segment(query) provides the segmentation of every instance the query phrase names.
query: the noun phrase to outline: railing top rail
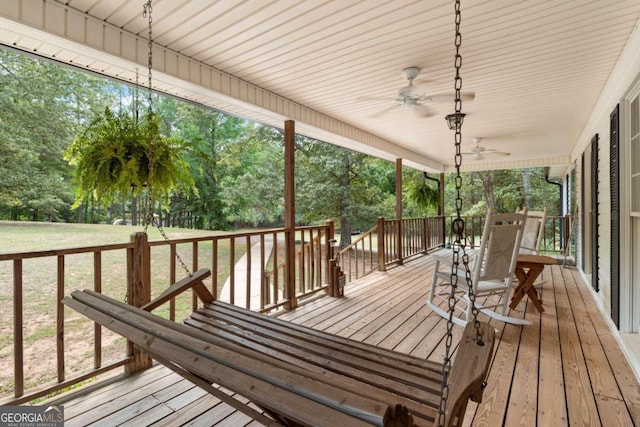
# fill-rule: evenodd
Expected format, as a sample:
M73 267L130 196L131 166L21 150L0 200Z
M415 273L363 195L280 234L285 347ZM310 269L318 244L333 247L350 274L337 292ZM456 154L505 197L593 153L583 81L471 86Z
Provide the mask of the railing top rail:
M29 251L9 253L4 253L0 254L0 261L4 261L20 259L38 258L43 257L64 255L96 252L122 249L133 248L133 243L119 243L117 244L111 244L91 246L55 249L36 251Z
M401 221L421 220L426 219L433 219L449 217L449 215L434 215L432 216L426 216L409 218L395 219L397 218L389 219L384 219L385 224L386 223L391 223Z
M265 230L246 232L230 232L219 234L193 237L177 238L170 238L167 240L157 240L149 241L149 246L159 246L165 244L178 244L196 242L219 240L233 238L251 237L285 232L286 228L274 228ZM295 227L295 231L314 230L327 228L327 225L316 225L314 226L299 226Z
M16 252L0 253L0 261L6 261L54 256L75 254L97 252L132 248L133 244L129 242L122 243L87 246L64 248L35 251L22 251ZM159 246L169 244L178 244L207 241L234 238L250 237L276 233L285 232L285 228L276 228L266 230L247 232L233 232L221 234L180 238L164 240L160 239L147 242L151 246ZM328 227L325 225L319 225L315 226L303 226L294 228L297 230L307 230L322 229Z
M362 234L356 239L347 247L343 249L339 252L339 256L340 255L348 251L348 250L356 245L370 235L375 231L377 231L378 226L377 224L370 228L369 230Z

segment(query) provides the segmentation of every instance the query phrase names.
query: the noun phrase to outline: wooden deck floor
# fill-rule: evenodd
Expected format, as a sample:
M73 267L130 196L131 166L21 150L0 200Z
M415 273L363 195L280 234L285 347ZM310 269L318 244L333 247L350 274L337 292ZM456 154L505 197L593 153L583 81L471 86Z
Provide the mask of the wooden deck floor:
M482 403L469 405L464 425L483 426L627 426L640 425L640 387L615 338L611 333L588 289L575 268L552 266L544 271L543 300L545 312L541 314L523 300L511 316L523 316L532 321L532 325L516 326L493 321L497 334L496 349ZM344 299L323 297L285 314L281 318L343 336L441 362L444 352L445 321L425 306L433 261L428 255L382 273L377 272L347 286ZM143 373L110 382L52 403L64 404L66 426L102 425L163 426L233 426L258 425L249 418L190 384L167 369L157 366ZM463 329L454 327L455 341Z

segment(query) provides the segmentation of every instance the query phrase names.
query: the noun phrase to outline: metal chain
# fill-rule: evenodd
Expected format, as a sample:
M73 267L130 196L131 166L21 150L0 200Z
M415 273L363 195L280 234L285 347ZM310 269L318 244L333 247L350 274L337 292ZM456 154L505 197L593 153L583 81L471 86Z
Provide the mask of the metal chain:
M147 57L148 61L148 102L147 125L147 142L149 169L147 183L147 214L144 232L147 232L149 224L153 222L153 190L152 186L153 180L154 164L153 139L151 129L153 118L152 76L152 21L152 1L148 0L144 5L143 14L148 20L148 53Z
M445 353L443 365L443 379L441 385L441 398L438 410L438 426L444 426L446 421L446 405L449 391L448 380L452 364L451 357L453 319L456 302L456 295L458 287L460 256L462 251L462 261L465 268L465 278L469 291L469 302L472 306L472 311L474 318L474 325L476 332L476 342L482 346L482 339L479 329L478 317L479 312L475 304L475 295L473 291L471 273L469 265L469 256L466 251L466 243L464 235L465 223L462 217L462 199L461 195L462 179L460 171L462 161L461 146L462 132L462 102L461 97L462 79L460 75L460 71L462 64L462 57L460 53L460 49L462 38L460 31L461 14L460 9L460 0L455 1L455 79L454 83L455 95L455 167L456 171L455 182L456 195L455 200L456 216L452 223L452 230L455 235L452 254L451 291L447 300L448 304L448 318L445 345Z
M150 224L156 222L154 216L153 208L154 204L153 191L152 185L154 168L154 161L153 142L151 129L153 118L152 70L153 64L153 56L152 51L153 47L152 34L152 1L148 0L144 6L143 17L148 17L148 97L148 121L147 126L149 126L148 139L149 161L149 172L147 190L148 194L147 205L147 218L144 231L146 233ZM191 277L193 275L180 255L176 251L176 258L185 272ZM160 221L155 224L165 242L171 242L163 228Z

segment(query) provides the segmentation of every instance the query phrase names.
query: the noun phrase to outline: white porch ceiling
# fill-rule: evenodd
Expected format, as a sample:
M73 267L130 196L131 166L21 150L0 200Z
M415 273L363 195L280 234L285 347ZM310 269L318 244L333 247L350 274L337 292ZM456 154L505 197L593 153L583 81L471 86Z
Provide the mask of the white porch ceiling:
M452 0L217 0L157 0L153 1L154 85L159 90L281 128L283 119L295 119L297 132L392 160L401 156L409 166L431 171L451 171L454 153L452 132L446 126L444 116L454 111L454 103L428 104L436 116L424 118L408 107L393 108L396 91L406 85L400 70L413 65L423 69L417 80L429 94L452 93L454 78L454 6ZM464 169L506 168L549 165L561 172L568 166L590 116L617 62L637 29L640 7L638 0L462 0L462 90L476 92L474 102L464 102L463 151L471 150L473 137L483 137L482 146L511 153L509 157L463 158ZM2 44L133 82L136 68L146 77L147 21L142 15L143 0L18 0L0 2L0 40Z

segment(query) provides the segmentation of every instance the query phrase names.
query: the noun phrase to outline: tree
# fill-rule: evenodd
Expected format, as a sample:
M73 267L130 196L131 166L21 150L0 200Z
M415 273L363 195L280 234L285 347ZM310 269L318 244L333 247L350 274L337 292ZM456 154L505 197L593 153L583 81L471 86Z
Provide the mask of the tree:
M545 205L549 215L559 215L557 186L550 185L545 178L545 168L531 168L527 169L501 170L462 173L463 184L461 190L461 195L463 199L463 215L484 215L489 207L499 212L513 212L517 209L526 205L531 209L539 210ZM450 215L455 211L454 199L455 200L454 174L448 174L446 189L446 213Z
M284 159L283 150L284 140L282 132L270 127L247 123L242 137L230 146L223 159L227 173L220 179L221 195L224 205L223 211L228 219L240 225L245 224L256 227L263 225L282 225L284 212Z
M62 153L70 141L74 124L73 117L69 115L69 91L76 87L72 73L67 69L15 53L0 50L0 125L0 174L3 178L0 182L0 211L12 219L28 218L38 221L41 217L57 221L68 219L70 215L69 206L73 199L73 191L68 168L62 157Z
M393 215L393 205L384 202L386 194L381 190L388 182L389 173L393 173L393 166L387 162L385 166L381 166L382 162L363 154L325 143L298 136L296 140L296 220L304 223L322 221L331 218L337 218L337 225L340 229L340 248L350 245L353 230L361 227L366 229L375 224L377 216ZM385 207L391 211L384 211Z

